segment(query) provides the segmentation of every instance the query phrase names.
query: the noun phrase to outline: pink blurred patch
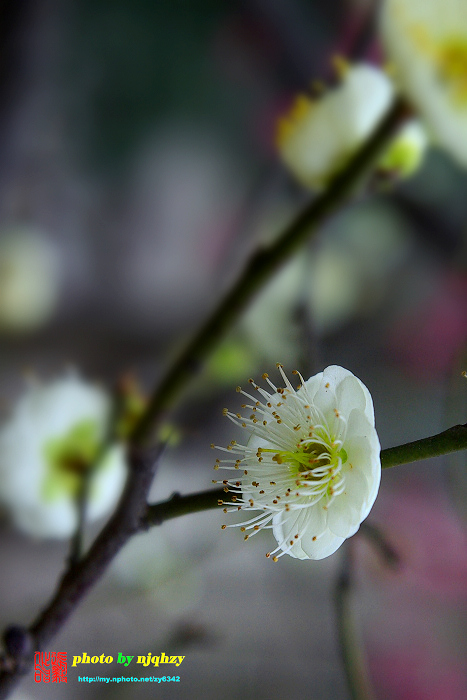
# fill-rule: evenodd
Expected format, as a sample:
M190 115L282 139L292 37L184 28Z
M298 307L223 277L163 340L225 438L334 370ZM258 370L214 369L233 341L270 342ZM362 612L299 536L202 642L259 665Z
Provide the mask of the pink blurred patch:
M433 296L426 300L423 306L404 318L390 329L387 346L392 355L411 372L420 376L437 373L445 373L450 369L454 360L467 341L467 277L455 273L443 277Z
M403 490L391 493L386 491L380 494L374 512L374 520L384 525L384 531L388 540L395 548L401 558L401 567L395 572L386 567L378 567L374 574L387 580L388 585L394 591L395 585L455 601L467 600L467 536L460 520L443 495L418 484L404 484ZM373 569L376 565L376 559L369 547L360 542L359 553L365 559L365 563Z
M371 649L368 656L369 666L377 697L386 700L465 700L467 696L467 681L461 664L446 658L440 658L429 648L420 647L416 648L394 650L387 653L375 653Z
M365 30L367 23L371 21L368 11L358 12L358 11L349 16L346 13L346 19L342 26L334 49L330 55L340 55L345 57L352 56L354 61L364 61L372 63L377 66L381 66L384 61L384 57L380 43L375 32L364 47L364 51L363 55L354 56L356 44L358 45L361 35Z

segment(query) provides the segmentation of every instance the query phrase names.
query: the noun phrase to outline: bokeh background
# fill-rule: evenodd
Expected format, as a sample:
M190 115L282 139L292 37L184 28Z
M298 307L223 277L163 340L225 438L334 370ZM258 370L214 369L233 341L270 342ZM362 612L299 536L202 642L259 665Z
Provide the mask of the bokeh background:
M24 372L52 379L72 364L86 377L113 386L123 372L133 371L148 392L176 351L215 304L257 244L272 239L310 197L281 167L274 150L274 124L295 93L315 79L332 79L331 57L336 53L377 62L384 60L371 19L376 5L369 0L159 0L4 0L0 7L0 387L4 415L24 388ZM153 500L210 487L213 461L210 443L223 444L236 436L221 414L222 406L238 407L235 385L267 371L273 376L276 361L309 375L333 363L349 368L368 385L374 398L377 426L383 448L430 435L466 419L467 385L460 372L467 367L467 175L442 153L432 150L418 174L403 185L376 181L344 211L340 212L260 296L191 387L172 418L178 439L163 455L152 492ZM275 566L263 556L272 543L267 532L245 544L238 530L221 531L222 513L206 512L172 521L132 541L50 647L68 652L68 685L36 684L30 675L13 698L153 698L344 698L348 695L337 642L334 591L344 552L319 562L300 562L284 556ZM458 455L384 472L380 494L368 521L380 527L402 559L394 571L362 534L352 539L354 607L376 697L382 700L460 700L467 697L466 664L467 580L465 456ZM28 624L51 595L67 554L66 542L32 540L14 530L2 510L0 556L0 624ZM72 654L183 654L179 684L78 684L78 675L163 675L167 671L133 665L123 673L117 665L71 668Z

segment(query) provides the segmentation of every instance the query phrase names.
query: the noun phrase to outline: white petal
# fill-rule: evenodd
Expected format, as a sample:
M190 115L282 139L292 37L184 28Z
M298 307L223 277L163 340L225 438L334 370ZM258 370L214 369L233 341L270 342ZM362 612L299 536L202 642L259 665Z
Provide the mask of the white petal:
M338 495L330 505L327 512L327 525L333 534L345 538L349 536L352 529L361 522L361 513L368 500L368 483L366 478L357 468L353 468L345 473L345 489L342 493Z
M127 473L125 455L124 449L122 445L115 445L110 449L108 454L104 458L103 463L97 466L95 474L90 484L88 509L87 514L91 520L101 517L115 505L122 492Z
M346 442L352 437L355 437L359 436L368 439L369 441L376 440L379 446L379 443L374 425L370 423L366 415L362 412L354 408L350 413L348 417L347 437Z
M310 400L311 401L315 395L320 385L323 376L323 372L320 372L306 380L304 384L304 389L305 389Z
M284 161L302 183L312 188L321 187L340 169L375 128L390 104L393 92L391 83L383 72L368 64L360 64L349 68L340 85L324 94L319 100L313 101L304 96L300 97L289 115L281 121L278 142L279 150Z
M314 536L318 536L324 532L326 528L326 513L319 504L307 508L296 510L291 509L289 512L283 511L276 515L273 520L273 533L279 546L285 541L282 549L296 558L308 558L300 543L304 534ZM300 536L289 550L290 541L294 541L296 533Z
M416 106L435 140L463 165L467 165L467 101L465 97L465 74L461 77L456 66L454 79L450 78L443 67L443 50L450 45L462 45L465 52L467 37L467 3L462 0L387 0L383 6L381 29L389 58L396 69L396 76L407 98Z
M13 520L20 530L35 537L44 538L66 538L71 536L74 532L76 528L78 520L77 515L77 510L74 503L69 498L63 498L59 500L49 503L45 507L42 501L29 499L28 502L16 504L12 511Z
M50 468L46 456L46 447L51 441L65 437L70 430L84 421L88 421L96 427L97 437L103 436L107 428L110 409L110 400L107 394L99 388L82 380L73 373L48 384L31 386L19 400L10 419L0 430L0 498L10 511L13 521L24 531L34 536L69 537L76 527L77 513L72 491L58 486L52 497L44 491L44 484L50 476ZM122 449L118 447L110 451L107 463L98 467L90 486L90 500L87 513L90 519L100 516L114 505L121 491L125 472Z
M327 557L334 553L342 544L344 542L345 538L334 535L330 530L325 530L316 540L307 532L303 538L301 544L302 550L306 553L307 557L313 560L319 560Z
M349 438L346 442L346 449L348 457L346 467L351 464L361 472L365 476L368 486L367 502L362 512L362 520L367 516L376 498L380 484L381 474L380 449L379 441L375 430L370 439L357 436ZM347 471L346 476L351 472Z

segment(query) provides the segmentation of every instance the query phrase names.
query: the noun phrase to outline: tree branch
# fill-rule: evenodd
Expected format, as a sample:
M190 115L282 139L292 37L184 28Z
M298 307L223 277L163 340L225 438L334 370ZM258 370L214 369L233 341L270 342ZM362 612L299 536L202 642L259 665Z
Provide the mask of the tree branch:
M151 441L154 426L163 414L172 404L191 377L200 370L203 362L227 331L232 327L248 304L256 294L283 264L289 260L307 238L317 231L327 217L348 200L369 169L373 165L408 112L405 102L397 101L369 140L340 173L336 175L325 192L312 201L272 245L257 251L251 258L240 277L165 374L164 378L152 396L143 415L133 430L130 440L133 444L143 445Z
M129 477L118 507L111 519L101 532L84 558L67 569L51 602L25 632L30 640L30 652L26 657L4 658L0 675L0 700L7 697L9 693L32 664L34 651L44 649L49 641L57 634L79 603L101 576L111 561L132 535L142 529L142 517L146 508L147 495L152 482L159 452L133 449L129 456Z
M467 449L467 424L455 426L436 435L381 451L381 464L383 469L418 461L453 452ZM158 525L166 520L178 517L186 514L208 510L222 504L225 497L225 492L223 488L217 488L183 496L176 494L166 501L148 506L142 522L148 527Z
M467 424L454 426L440 433L430 437L408 443L395 447L383 450L381 453L381 463L383 469L413 462L462 450L467 448Z
M347 200L386 145L407 112L406 106L398 101L383 120L373 136L350 161L345 169L333 179L326 191L309 205L271 246L260 250L252 257L237 282L227 294L178 358L168 370L158 389L153 394L144 413L132 431L129 442L132 447L130 459L130 476L118 508L85 556L66 571L51 602L24 634L29 637L31 650L41 650L60 629L82 599L101 576L110 562L131 536L138 531L160 523L169 518L214 507L220 500L215 490L183 497L175 495L167 502L150 506L146 505L147 495L153 478L156 456L150 451L155 426L226 332L231 328L254 295L295 252L308 236L315 232L325 219ZM9 691L32 663L31 655L15 657L9 652L3 660L3 669L0 674L0 699L7 697Z

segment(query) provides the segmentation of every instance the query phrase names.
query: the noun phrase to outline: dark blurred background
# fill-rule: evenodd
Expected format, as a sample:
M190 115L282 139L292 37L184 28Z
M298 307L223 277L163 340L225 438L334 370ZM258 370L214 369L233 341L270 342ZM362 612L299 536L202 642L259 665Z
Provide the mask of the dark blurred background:
M372 0L231 0L5 0L0 5L0 385L4 412L22 391L24 370L51 379L72 363L87 377L113 385L124 371L133 371L149 392L174 353L215 304L257 244L272 239L311 196L294 183L278 161L274 147L275 122L297 91L306 89L312 79L332 79L331 58L337 53L374 62L385 60L376 35ZM222 444L234 436L219 412L224 404L236 408L235 385L268 370L273 377L276 361L309 375L334 362L348 368L366 383L374 397L377 425L383 448L429 435L465 420L467 387L460 371L467 369L466 176L446 155L433 149L415 178L395 186L374 182L368 192L334 218L262 294L212 358L173 416L179 442L165 452L153 489L153 499L209 487L212 477L210 443ZM52 645L51 650L95 654L185 653L178 684L78 685L79 675L121 675L118 666L68 669L68 686L35 684L30 676L15 697L160 698L348 698L336 640L333 592L343 553L319 562L300 562L284 556L276 566L264 558L269 536L263 533L246 546L237 530L219 531L223 516L213 511L171 522L132 543ZM354 600L376 697L389 700L465 698L467 560L465 534L465 459L458 455L384 473L380 495L370 516L402 556L398 572L389 570L376 550L359 534L351 542L356 570ZM0 556L1 624L30 622L51 593L66 556L66 544L29 540L12 529L4 512ZM164 675L151 668L135 675Z

